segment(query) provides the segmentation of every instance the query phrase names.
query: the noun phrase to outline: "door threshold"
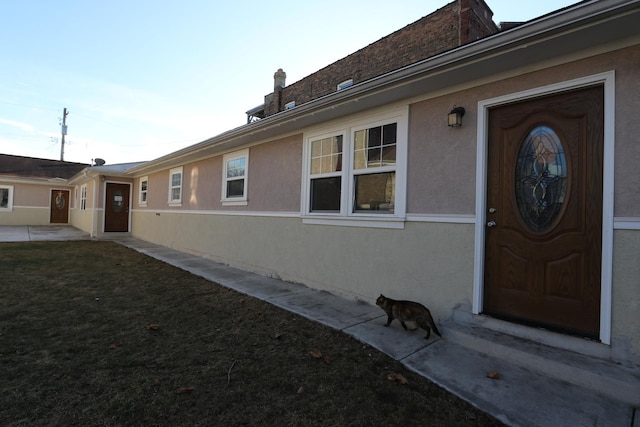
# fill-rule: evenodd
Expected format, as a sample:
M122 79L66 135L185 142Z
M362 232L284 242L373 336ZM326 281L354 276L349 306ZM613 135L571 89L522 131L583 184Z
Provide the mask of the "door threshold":
M477 315L465 310L462 308L455 308L453 315L453 320L457 322L461 322L483 327L498 332L514 336L547 345L548 346L570 351L592 357L608 360L612 360L611 348L609 345L587 338L582 338L571 335L567 335L541 328L514 323L481 314Z

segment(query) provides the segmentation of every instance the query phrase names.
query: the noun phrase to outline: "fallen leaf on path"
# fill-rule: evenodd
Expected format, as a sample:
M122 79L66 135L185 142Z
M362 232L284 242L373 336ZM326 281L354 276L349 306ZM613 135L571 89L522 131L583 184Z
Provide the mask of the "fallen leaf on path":
M176 393L181 393L179 394L185 393L189 393L193 391L194 389L193 387L189 386L182 386L184 387L179 387L176 391Z
M305 390L303 386L302 386L297 390L297 394L301 394L304 393Z
M330 364L331 362L331 360L329 356L327 355L325 355L323 359L325 364Z
M157 324L150 324L145 327L149 330L157 330L159 329L159 325Z
M109 347L109 349L113 350L117 349L121 347L121 345L120 343L116 341L117 342L113 342Z
M489 372L487 375L488 378L493 379L499 379L500 375L501 374L497 371L496 370Z
M391 373L387 375L387 378L388 380L397 382L401 384L408 384L408 381L402 374L398 373Z

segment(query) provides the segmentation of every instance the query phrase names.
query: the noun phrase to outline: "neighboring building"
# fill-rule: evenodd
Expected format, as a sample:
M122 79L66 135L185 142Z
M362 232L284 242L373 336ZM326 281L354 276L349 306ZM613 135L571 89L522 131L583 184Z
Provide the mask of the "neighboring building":
M85 164L0 154L0 225L40 225L60 223L68 223L70 212L72 208L73 187L66 181L90 165Z
M492 12L482 0L457 0L419 21L288 87L281 72L275 72L274 93L266 96L264 104L248 112L251 123L163 157L114 171L87 168L66 182L79 192L84 185L98 200L92 222L72 215L71 224L98 235L109 230L106 218L117 210L130 209L117 229L128 230L135 237L259 273L370 302L381 293L427 303L437 319L485 315L503 320L511 332L527 336L530 326L545 328L535 338L591 355L598 354L624 364L640 364L640 263L640 143L640 122L634 116L640 105L640 1L616 0L585 1L519 25L509 23L502 32L489 23ZM434 51L417 49L396 64L392 40L419 40L424 33L426 47L438 33L447 41Z

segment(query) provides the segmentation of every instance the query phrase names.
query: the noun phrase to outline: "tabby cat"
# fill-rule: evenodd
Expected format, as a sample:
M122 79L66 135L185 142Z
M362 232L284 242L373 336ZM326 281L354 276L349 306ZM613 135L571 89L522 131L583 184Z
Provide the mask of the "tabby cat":
M413 322L416 326L412 331L419 327L427 331L425 339L429 339L432 328L436 335L442 337L437 328L429 310L421 304L416 302L395 300L388 298L381 294L376 301L376 305L380 306L386 313L388 317L385 326L389 326L394 319L398 319L405 330L409 330L404 322Z

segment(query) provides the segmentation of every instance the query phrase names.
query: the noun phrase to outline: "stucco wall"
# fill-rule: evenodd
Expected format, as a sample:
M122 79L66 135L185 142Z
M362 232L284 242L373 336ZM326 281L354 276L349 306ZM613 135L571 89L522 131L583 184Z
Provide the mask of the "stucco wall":
M50 207L14 207L14 208L10 211L0 211L0 225L48 225L50 222Z
M640 230L617 230L614 234L613 287L612 322L613 350L618 353L618 358L624 360L634 359L640 365L640 248Z
M5 225L46 225L50 224L50 203L52 190L62 190L69 191L70 199L69 206L74 207L73 203L74 191L72 187L67 187L63 185L52 185L48 183L4 181L0 181L1 185L8 185L13 187L12 210L0 210L0 224Z
M300 181L302 162L302 134L291 136L265 144L249 147L248 184L247 190L248 202L246 206L222 206L222 181L223 155L183 165L182 206L170 206L168 202L169 170L159 172L147 175L148 181L147 205L142 207L139 203L140 176L135 179L133 187L132 209L149 210L199 210L288 212L300 210Z
M300 218L236 216L222 215L163 213L159 215L138 211L133 214L133 235L139 238L173 248L207 257L226 264L354 298L362 299L372 304L380 292L392 297L415 299L429 306L438 318L450 317L453 306L460 303L471 303L473 276L473 249L474 229L472 225L456 224L409 223L405 230L371 229L352 227L331 227L302 224Z
M475 178L477 126L477 105L479 101L586 76L615 70L616 81L615 138L615 199L614 214L618 217L640 217L640 174L637 166L640 162L640 146L637 142L637 137L640 133L640 121L634 118L635 113L640 107L640 80L637 75L640 62L640 46L620 50L567 64L503 79L499 82L487 84L412 104L410 110L407 212L433 214L473 214L475 201ZM462 106L466 109L462 128L449 128L446 124L446 115L454 105Z

